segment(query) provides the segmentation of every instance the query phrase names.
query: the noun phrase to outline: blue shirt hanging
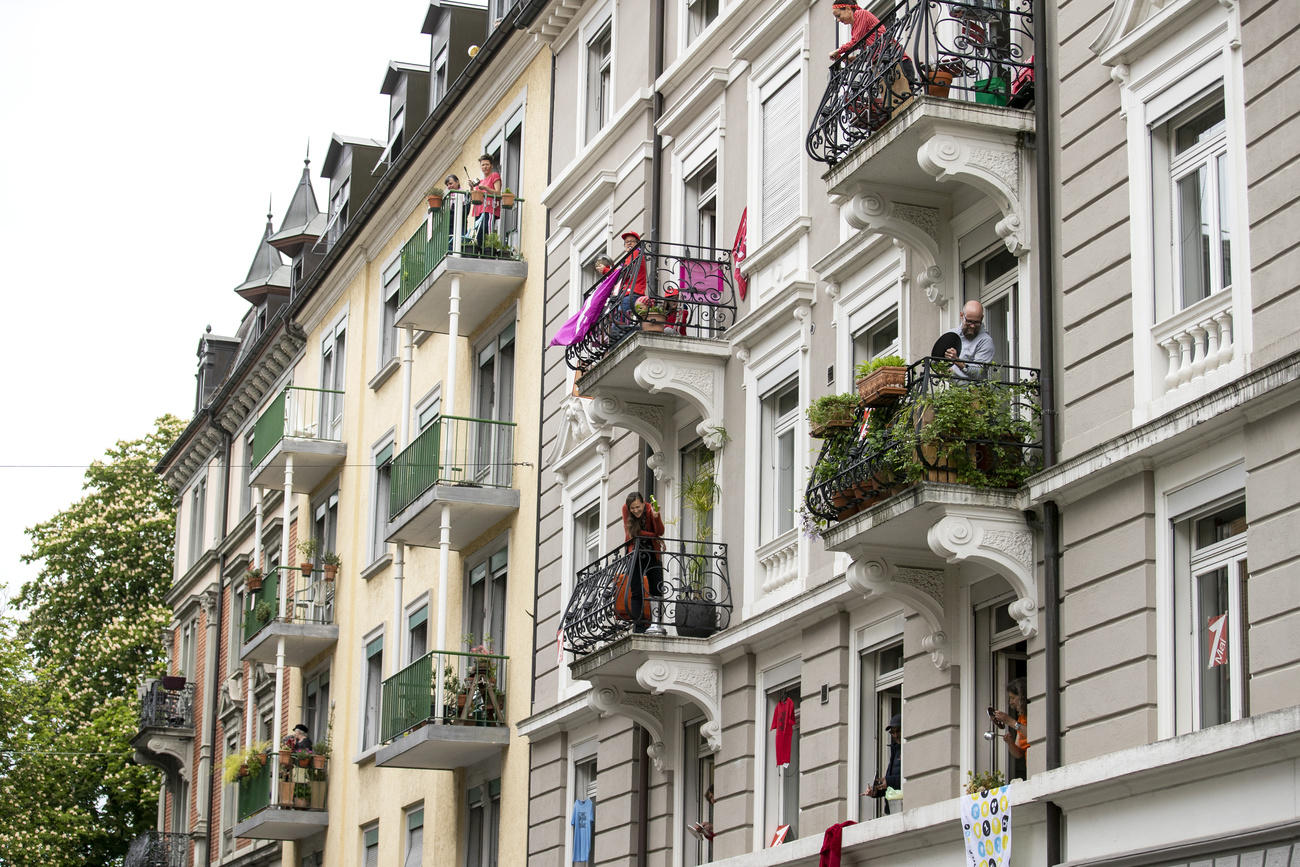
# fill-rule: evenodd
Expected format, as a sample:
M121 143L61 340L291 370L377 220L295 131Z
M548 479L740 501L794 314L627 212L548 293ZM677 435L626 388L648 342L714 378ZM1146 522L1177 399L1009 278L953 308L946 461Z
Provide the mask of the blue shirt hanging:
M594 817L594 805L591 799L575 800L572 813L571 822L573 829L573 862L586 862L590 860L591 854Z

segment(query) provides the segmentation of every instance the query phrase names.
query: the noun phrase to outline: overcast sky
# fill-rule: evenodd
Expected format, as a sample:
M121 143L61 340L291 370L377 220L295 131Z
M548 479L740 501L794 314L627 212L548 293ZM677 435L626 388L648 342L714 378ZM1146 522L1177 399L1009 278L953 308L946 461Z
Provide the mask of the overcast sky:
M193 413L197 342L207 324L218 334L232 334L247 305L231 290L244 279L265 223L269 195L277 227L299 177L308 140L318 203L324 208L326 187L318 173L332 132L385 138L387 98L379 93L388 59L428 63L428 37L420 33L427 0L312 0L233 0L215 5L137 0L122 4L76 0L0 0L0 284L6 319L0 340L4 422L0 427L0 592L10 595L36 571L18 559L30 548L24 530L78 498L85 465L118 440L139 437L166 411L188 419Z

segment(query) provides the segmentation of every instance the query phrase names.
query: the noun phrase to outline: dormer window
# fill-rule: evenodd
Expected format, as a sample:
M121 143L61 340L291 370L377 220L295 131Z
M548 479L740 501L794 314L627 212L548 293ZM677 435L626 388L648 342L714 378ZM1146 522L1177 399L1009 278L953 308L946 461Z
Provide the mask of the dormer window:
M444 46L438 54L434 64L432 79L433 96L432 101L434 105L440 103L447 93L448 83L448 50Z
M331 195L329 207L329 227L327 233L327 244L332 246L347 227L349 216L349 201L350 179L344 179Z
M391 165L401 152L403 145L403 133L405 121L405 106L398 106L394 112L389 124L389 137L387 151L387 162Z

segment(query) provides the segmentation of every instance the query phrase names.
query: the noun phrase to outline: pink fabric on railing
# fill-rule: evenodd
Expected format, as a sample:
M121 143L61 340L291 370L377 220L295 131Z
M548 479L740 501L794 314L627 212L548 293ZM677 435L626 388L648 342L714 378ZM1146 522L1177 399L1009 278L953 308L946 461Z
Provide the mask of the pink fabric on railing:
M719 263L700 260L685 260L681 262L679 278L679 294L682 301L718 304L723 298L725 284L723 266Z
M621 268L615 267L594 290L578 313L565 322L550 341L549 346L568 346L580 341L585 337L602 310L608 298L617 284Z

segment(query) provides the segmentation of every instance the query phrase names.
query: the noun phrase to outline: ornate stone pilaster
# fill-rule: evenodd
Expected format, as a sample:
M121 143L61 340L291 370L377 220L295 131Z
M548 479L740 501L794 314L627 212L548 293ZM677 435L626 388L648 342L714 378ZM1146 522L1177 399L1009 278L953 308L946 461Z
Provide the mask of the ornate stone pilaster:
M721 676L720 667L716 662L663 657L649 659L640 665L636 673L637 682L653 694L674 693L685 697L704 711L707 720L701 725L701 734L707 739L710 749L715 752L721 747Z
M975 508L965 509L950 508L947 514L928 530L927 541L932 551L952 563L970 561L993 569L1010 583L1018 598L1011 605L1009 611L1026 638L1037 634L1037 601L1033 571L1034 559L1032 534L1022 517L1017 514L1013 517L1006 512Z
M661 699L644 693L626 693L616 685L604 685L592 689L588 694L588 706L602 718L614 714L626 717L644 728L650 735L650 743L647 749L647 754L656 770L663 773L667 750L664 744L664 725Z

